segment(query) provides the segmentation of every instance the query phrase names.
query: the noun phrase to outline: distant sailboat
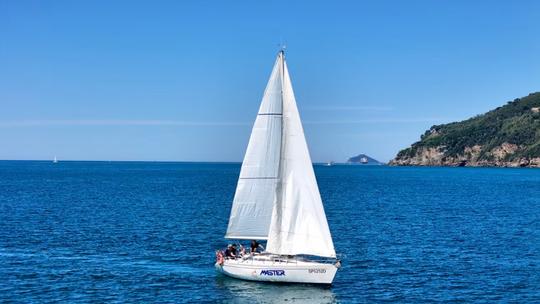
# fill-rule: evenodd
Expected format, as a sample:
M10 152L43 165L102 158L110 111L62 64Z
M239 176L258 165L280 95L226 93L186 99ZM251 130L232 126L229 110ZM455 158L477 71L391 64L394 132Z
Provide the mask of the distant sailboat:
M58 163L57 157L55 156L54 155L53 163Z
M257 281L312 283L331 284L340 265L336 258L336 254L316 180L295 99L284 55L283 49L278 55L258 112L241 169L225 238L236 240L267 240L266 250L260 254L247 254L235 259L224 258L219 250L216 270L226 275L241 279Z

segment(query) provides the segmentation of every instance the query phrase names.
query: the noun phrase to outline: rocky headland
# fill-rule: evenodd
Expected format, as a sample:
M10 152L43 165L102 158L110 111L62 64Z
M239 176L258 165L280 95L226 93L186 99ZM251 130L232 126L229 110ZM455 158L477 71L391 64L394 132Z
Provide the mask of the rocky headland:
M390 161L388 165L407 166L465 166L508 167L540 167L540 93L536 92L509 102L505 105L481 115L459 122L433 126L422 135L420 140L410 147L400 151L394 159Z

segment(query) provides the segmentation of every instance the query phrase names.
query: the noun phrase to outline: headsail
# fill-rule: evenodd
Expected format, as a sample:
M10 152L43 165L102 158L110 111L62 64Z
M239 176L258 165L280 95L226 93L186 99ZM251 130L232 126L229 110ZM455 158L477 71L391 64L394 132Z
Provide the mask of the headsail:
M332 240L309 153L285 60L282 57L283 81L283 124L282 147L280 163L280 182L278 186L278 194L274 206L266 250L271 253L286 255L292 255L303 254L330 257L336 256Z
M257 117L255 121L241 170L231 211L226 237L232 239L267 239L271 216L276 194L276 189L278 181L282 131L282 67L280 55L276 61L265 91Z

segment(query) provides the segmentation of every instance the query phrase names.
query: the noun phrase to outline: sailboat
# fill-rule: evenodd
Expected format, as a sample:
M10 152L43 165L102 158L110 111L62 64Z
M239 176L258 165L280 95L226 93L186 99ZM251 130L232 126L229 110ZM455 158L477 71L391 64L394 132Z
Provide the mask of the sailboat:
M236 258L224 258L219 250L215 266L218 272L239 279L258 281L331 284L340 265L340 261L336 258L336 254L316 180L285 59L285 53L282 49L278 55L264 93L257 117L254 124L238 181L225 238L233 240L267 240L266 249L260 253L248 253Z
M53 163L58 163L57 157L55 156L54 155Z

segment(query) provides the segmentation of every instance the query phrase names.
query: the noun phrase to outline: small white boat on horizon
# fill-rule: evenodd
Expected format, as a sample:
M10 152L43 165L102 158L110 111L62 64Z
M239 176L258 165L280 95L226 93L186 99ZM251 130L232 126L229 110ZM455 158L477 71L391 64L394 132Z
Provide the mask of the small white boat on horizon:
M57 157L55 156L54 155L53 163L58 163Z
M278 55L265 91L253 128L241 170L234 198L225 239L235 240L266 240L266 250L260 254L248 254L235 258L223 258L223 254L218 251L218 259L215 265L217 271L231 277L254 281L301 283L331 284L340 265L337 258L315 176L294 95L284 55L283 49Z

